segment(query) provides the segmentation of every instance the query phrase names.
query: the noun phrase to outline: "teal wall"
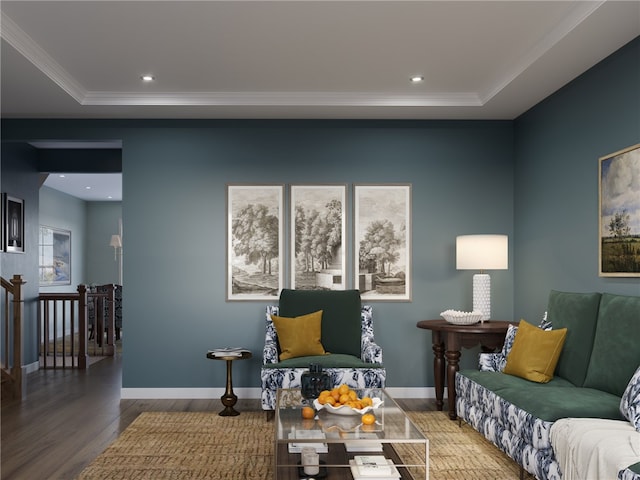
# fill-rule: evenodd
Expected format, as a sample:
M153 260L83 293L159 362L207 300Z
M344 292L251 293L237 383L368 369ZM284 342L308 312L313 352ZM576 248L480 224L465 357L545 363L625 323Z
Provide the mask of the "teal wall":
M415 328L416 320L435 318L446 308L471 309L471 272L455 271L455 236L472 233L504 233L510 236L510 270L492 272L494 318L539 318L544 310L550 288L574 291L594 290L638 294L639 279L598 279L597 274L597 158L639 141L637 72L640 44L638 39L515 121L143 121L3 120L3 139L123 140L123 226L125 234L123 387L132 388L224 387L224 369L203 358L208 347L239 344L254 350L254 358L234 368L234 386L257 387L264 333L264 302L225 302L225 184L230 183L347 183L372 183L411 182L413 189L413 302L374 302L375 337L383 347L389 387L433 386L430 334ZM474 352L464 352L462 367L475 365Z
M122 217L122 202L86 202L87 227L86 234L87 250L88 254L85 259L85 263L87 283L100 285L107 284L119 284L118 261L114 259L114 248L108 245L112 235L119 233L119 221Z
M123 387L207 387L224 385L224 371L205 359L206 350L218 345L243 344L257 354L233 375L236 386L258 386L264 331L264 302L226 302L225 297L226 230L225 189L226 183L347 183L368 183L410 182L413 195L413 302L377 302L374 306L375 333L384 350L390 386L405 387L432 385L430 333L414 327L418 320L437 317L444 308L471 309L471 272L455 270L455 236L470 233L513 233L513 122L476 122L206 121L120 122L30 121L6 121L2 131L10 138L123 139L123 226L125 234L124 281L126 285ZM495 317L511 318L513 310L513 270L493 273ZM464 359L471 367L475 362L471 354Z
M587 292L596 291L640 296L640 278L598 277L598 201L599 158L627 147L640 143L640 38L638 38L517 119L515 123L516 142L515 191L515 316L536 319L543 313L540 305L545 305L550 289Z
M39 224L71 231L71 284L64 286L40 286L40 291L46 293L75 291L78 284L88 283L86 279L85 262L87 249L85 236L87 215L86 202L48 187L42 186L39 193Z

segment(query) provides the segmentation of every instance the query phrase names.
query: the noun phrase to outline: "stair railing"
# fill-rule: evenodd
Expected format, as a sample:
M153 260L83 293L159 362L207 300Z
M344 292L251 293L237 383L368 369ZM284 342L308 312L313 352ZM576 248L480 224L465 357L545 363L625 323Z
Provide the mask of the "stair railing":
M16 274L9 280L0 277L0 282L3 292L3 309L1 317L2 328L4 340L2 352L2 399L18 399L22 398L23 385L22 372L22 323L24 312L24 303L22 285L26 284L21 275Z
M40 342L42 360L40 365L44 368L69 368L86 369L89 365L87 356L111 356L115 355L114 338L115 327L114 316L114 308L107 309L109 315L105 318L105 302L113 302L114 295L112 287L101 293L87 292L87 286L82 284L77 286L77 293L43 293L39 294ZM93 314L92 340L89 337L88 306L91 302Z

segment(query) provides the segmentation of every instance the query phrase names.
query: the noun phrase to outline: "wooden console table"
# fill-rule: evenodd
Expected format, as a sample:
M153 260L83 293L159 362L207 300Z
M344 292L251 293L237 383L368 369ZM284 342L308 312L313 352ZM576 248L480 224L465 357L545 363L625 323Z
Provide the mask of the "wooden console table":
M455 397L455 375L459 368L459 359L461 355L461 347L470 348L476 345L480 344L484 352L492 352L502 347L509 324L518 324L513 322L492 320L472 325L458 325L452 324L443 319L436 320L424 320L417 322L417 328L432 330L432 346L434 354L434 370L436 397L436 403L438 410L443 410L444 378L445 367L443 359L446 355L447 362L447 384L449 417L453 420L457 419Z

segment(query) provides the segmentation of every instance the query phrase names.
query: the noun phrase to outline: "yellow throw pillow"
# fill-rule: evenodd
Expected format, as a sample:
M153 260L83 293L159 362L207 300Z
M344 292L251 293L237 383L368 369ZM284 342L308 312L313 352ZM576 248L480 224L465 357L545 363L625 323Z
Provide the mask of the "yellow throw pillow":
M507 358L504 373L524 378L533 382L546 383L552 379L567 333L567 328L555 330L544 330L526 322L525 320L521 320L514 341L512 348Z
M321 341L321 322L323 310L292 318L282 317L271 315L277 333L281 351L279 357L281 361L290 358L315 355L324 355L325 351Z

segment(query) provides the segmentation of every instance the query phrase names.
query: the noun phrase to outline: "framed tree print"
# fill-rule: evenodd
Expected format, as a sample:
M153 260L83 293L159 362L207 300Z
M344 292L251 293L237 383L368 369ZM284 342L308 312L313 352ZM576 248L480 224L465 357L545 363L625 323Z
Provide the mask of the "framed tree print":
M368 300L411 301L411 184L387 184L385 185L354 185L354 238L355 242L354 255L354 287L360 290L362 298Z
M291 202L291 289L309 289L342 290L346 289L345 217L344 213L345 209L346 185L292 185L290 198Z
M227 300L276 300L283 286L283 195L284 187L280 185L227 185Z
M603 157L599 158L599 275L603 277L640 277L640 185L638 181L640 177L640 143Z
M20 253L24 253L25 249L24 240L24 200L5 194L4 198L5 246L5 252Z

